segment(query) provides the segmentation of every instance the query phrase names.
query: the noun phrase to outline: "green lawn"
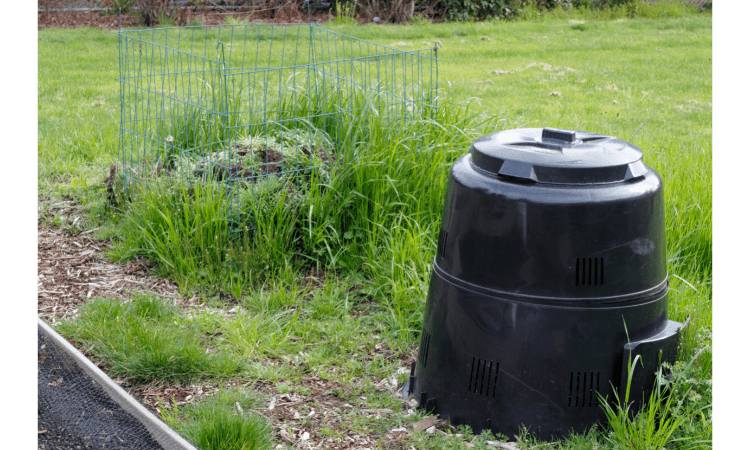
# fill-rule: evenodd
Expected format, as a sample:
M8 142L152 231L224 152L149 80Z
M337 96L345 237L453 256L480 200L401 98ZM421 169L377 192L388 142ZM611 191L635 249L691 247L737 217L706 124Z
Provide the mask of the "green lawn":
M468 149L471 140L493 130L526 126L582 129L629 139L662 104L660 109L632 140L665 181L671 319L691 321L683 336L677 390L688 396L671 410L685 417L667 448L707 447L711 438L711 285L712 281L711 202L711 16L688 15L676 18L596 21L567 17L539 21L436 24L401 26L328 26L338 32L403 49L431 47L439 40L441 98L446 102L438 121L464 133L427 126L415 129L416 137L405 131L382 130L366 150L346 149L360 162L336 175L331 184L345 194L337 196L319 190L310 194L300 211L282 210L269 212L277 228L259 231L265 242L231 244L223 226L201 228L204 235L174 250L193 231L169 214L184 199L181 193L145 196L142 203L118 212L108 208L102 181L110 164L117 163L119 110L117 32L88 29L39 31L39 191L46 198L70 197L88 208L90 214L81 227L100 227L99 236L114 238L113 257L127 258L139 253L159 262L159 271L179 281L184 292L201 296L210 307L202 312L170 309L159 298L139 297L127 307L100 298L81 309L81 318L59 328L64 335L84 343L90 352L107 361L112 372L142 382L222 384L228 380L263 388L258 395L290 393L303 396L315 393L302 378L315 373L328 396L369 409L388 408L395 412L378 419L345 409L344 420L317 426L312 439L360 434L378 437L402 425L409 428L421 413L407 415L397 398L376 384L394 375L401 384L407 376L397 371L416 351L449 163ZM216 411L241 436L244 425L231 418L235 401L243 404L242 393L229 392L208 407L166 409L165 419L192 439L205 441L206 410ZM398 441L405 448L463 448L461 437L415 434ZM595 431L548 448L614 448L607 431ZM195 215L210 214L211 201L193 194L184 210ZM394 139L421 141L428 157L399 152ZM305 229L296 248L283 240L301 228ZM231 294L240 304L232 313L220 294ZM178 224L172 237L161 231L167 218ZM157 332L169 337L165 342L152 341ZM264 427L252 422L253 437ZM307 277L315 267L325 276ZM325 404L306 405L324 411ZM144 228L154 235L144 241ZM247 405L263 403L255 397ZM115 317L119 326L107 325Z

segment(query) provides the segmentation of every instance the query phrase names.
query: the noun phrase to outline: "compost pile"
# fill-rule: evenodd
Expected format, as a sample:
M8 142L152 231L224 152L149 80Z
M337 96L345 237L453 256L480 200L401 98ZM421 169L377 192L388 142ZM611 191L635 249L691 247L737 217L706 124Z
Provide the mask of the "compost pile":
M40 450L106 449L163 450L162 446L156 441L139 421L110 398L102 388L77 365L75 361L40 329L38 333L38 446Z

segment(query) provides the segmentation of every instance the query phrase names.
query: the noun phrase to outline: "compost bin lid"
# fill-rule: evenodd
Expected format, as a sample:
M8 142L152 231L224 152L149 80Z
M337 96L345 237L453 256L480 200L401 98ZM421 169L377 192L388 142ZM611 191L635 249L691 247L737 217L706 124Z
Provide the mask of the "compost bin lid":
M642 153L639 148L618 138L584 131L575 131L550 128L523 128L503 131L485 136L475 140L471 148L471 157L473 165L483 170L500 176L541 183L577 185L616 183L644 176L649 170L642 161Z

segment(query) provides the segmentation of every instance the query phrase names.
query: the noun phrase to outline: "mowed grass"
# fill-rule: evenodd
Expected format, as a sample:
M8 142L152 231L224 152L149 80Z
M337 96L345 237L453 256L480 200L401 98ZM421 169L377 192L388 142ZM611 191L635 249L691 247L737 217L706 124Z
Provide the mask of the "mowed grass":
M64 334L87 344L117 372L141 382L180 382L234 378L286 385L311 372L339 387L337 394L346 399L367 398L367 407L400 410L397 400L374 389L371 379L391 376L418 342L447 173L453 160L477 137L502 128L547 126L595 131L629 139L661 105L660 109L632 140L665 181L671 319L691 322L685 331L678 369L682 399L673 409L686 417L675 433L671 446L688 448L711 439L711 16L689 15L677 18L594 21L577 16L509 23L441 24L406 26L330 26L336 31L404 49L439 46L441 93L445 105L438 116L407 131L379 129L368 148L345 148L346 162L331 182L334 189L312 190L300 211L270 210L267 229L260 229L253 241L231 243L222 223L203 220L195 246L184 242L196 228L174 227L174 237L166 231L179 219L168 205L187 200L184 210L196 215L216 207L199 195L184 196L178 189L163 196L146 193L142 204L120 212L107 207L102 179L118 153L117 32L94 30L40 30L39 35L39 191L50 198L69 197L87 205L103 236L115 237L118 258L142 254L158 262L161 272L178 280L185 292L202 296L211 309L186 316L159 304L155 299L138 299L130 306L99 299L83 310L81 319L63 328ZM398 413L386 422L359 420L327 433L381 433L419 418ZM606 432L595 431L559 444L559 448L599 448L617 445ZM418 448L459 448L460 438L410 436ZM179 356L184 368L170 375L160 362L168 352ZM147 340L158 329L171 338L168 346ZM186 410L179 420L196 425L204 417ZM219 294L230 294L238 303L233 312ZM129 351L137 341L151 350L140 355ZM241 435L244 426L227 417L227 426ZM307 276L314 267L321 275L312 279ZM150 240L143 241L144 229L151 230ZM119 324L108 326L112 317L121 317Z

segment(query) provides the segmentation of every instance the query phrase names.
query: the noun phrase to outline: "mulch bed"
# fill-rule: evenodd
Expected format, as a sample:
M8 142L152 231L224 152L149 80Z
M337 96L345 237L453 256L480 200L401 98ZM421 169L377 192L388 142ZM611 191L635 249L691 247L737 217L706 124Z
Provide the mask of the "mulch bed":
M151 264L143 260L134 260L122 265L108 260L105 253L111 246L108 240L98 239L92 236L94 230L82 231L88 224L80 207L69 200L53 203L40 196L38 226L38 316L51 325L61 320L73 320L78 314L78 306L97 297L116 298L127 302L135 292L149 292L171 301L176 305L187 310L203 309L208 307L195 298L181 296L176 282L156 276ZM346 410L357 410L361 414L371 417L390 415L396 411L367 409L365 404L350 404L330 392L344 388L336 382L321 379L311 372L294 385L290 394L279 395L274 384L249 383L245 380L235 380L218 384L164 385L155 384L135 385L120 376L112 379L159 417L160 409L186 405L228 388L247 388L270 394L272 404L250 413L259 413L268 417L277 438L288 445L311 449L351 449L374 448L407 449L402 442L408 431L402 429L371 435L344 431L339 439L321 433L322 429L346 428ZM39 422L45 442L55 448L55 442L69 438L64 430L55 430L46 423ZM312 290L320 288L325 281L323 273L312 269L309 275L300 280ZM377 390L390 392L396 397L401 390L395 383L395 377L381 380L373 379ZM87 349L70 342L106 373L108 369L107 364L94 358ZM389 349L378 344L370 357L379 354L391 357L398 357ZM64 229L50 226L51 219L56 216L64 223ZM404 357L401 371L408 371L413 355L409 358ZM296 389L306 387L310 395L295 394ZM267 364L279 364L283 362L268 360Z
M77 306L90 299L102 296L127 300L134 291L150 292L185 306L198 304L195 299L185 299L180 296L177 284L173 281L152 275L151 264L142 260L132 260L125 264L116 264L105 259L104 252L111 246L108 241L94 238L86 231L76 234L67 233L58 228L48 226L41 214L38 219L38 316L50 324L54 324L59 320L70 319L78 315ZM77 224L84 220L75 205L67 200L47 207L45 213L50 216L64 217L67 223Z

